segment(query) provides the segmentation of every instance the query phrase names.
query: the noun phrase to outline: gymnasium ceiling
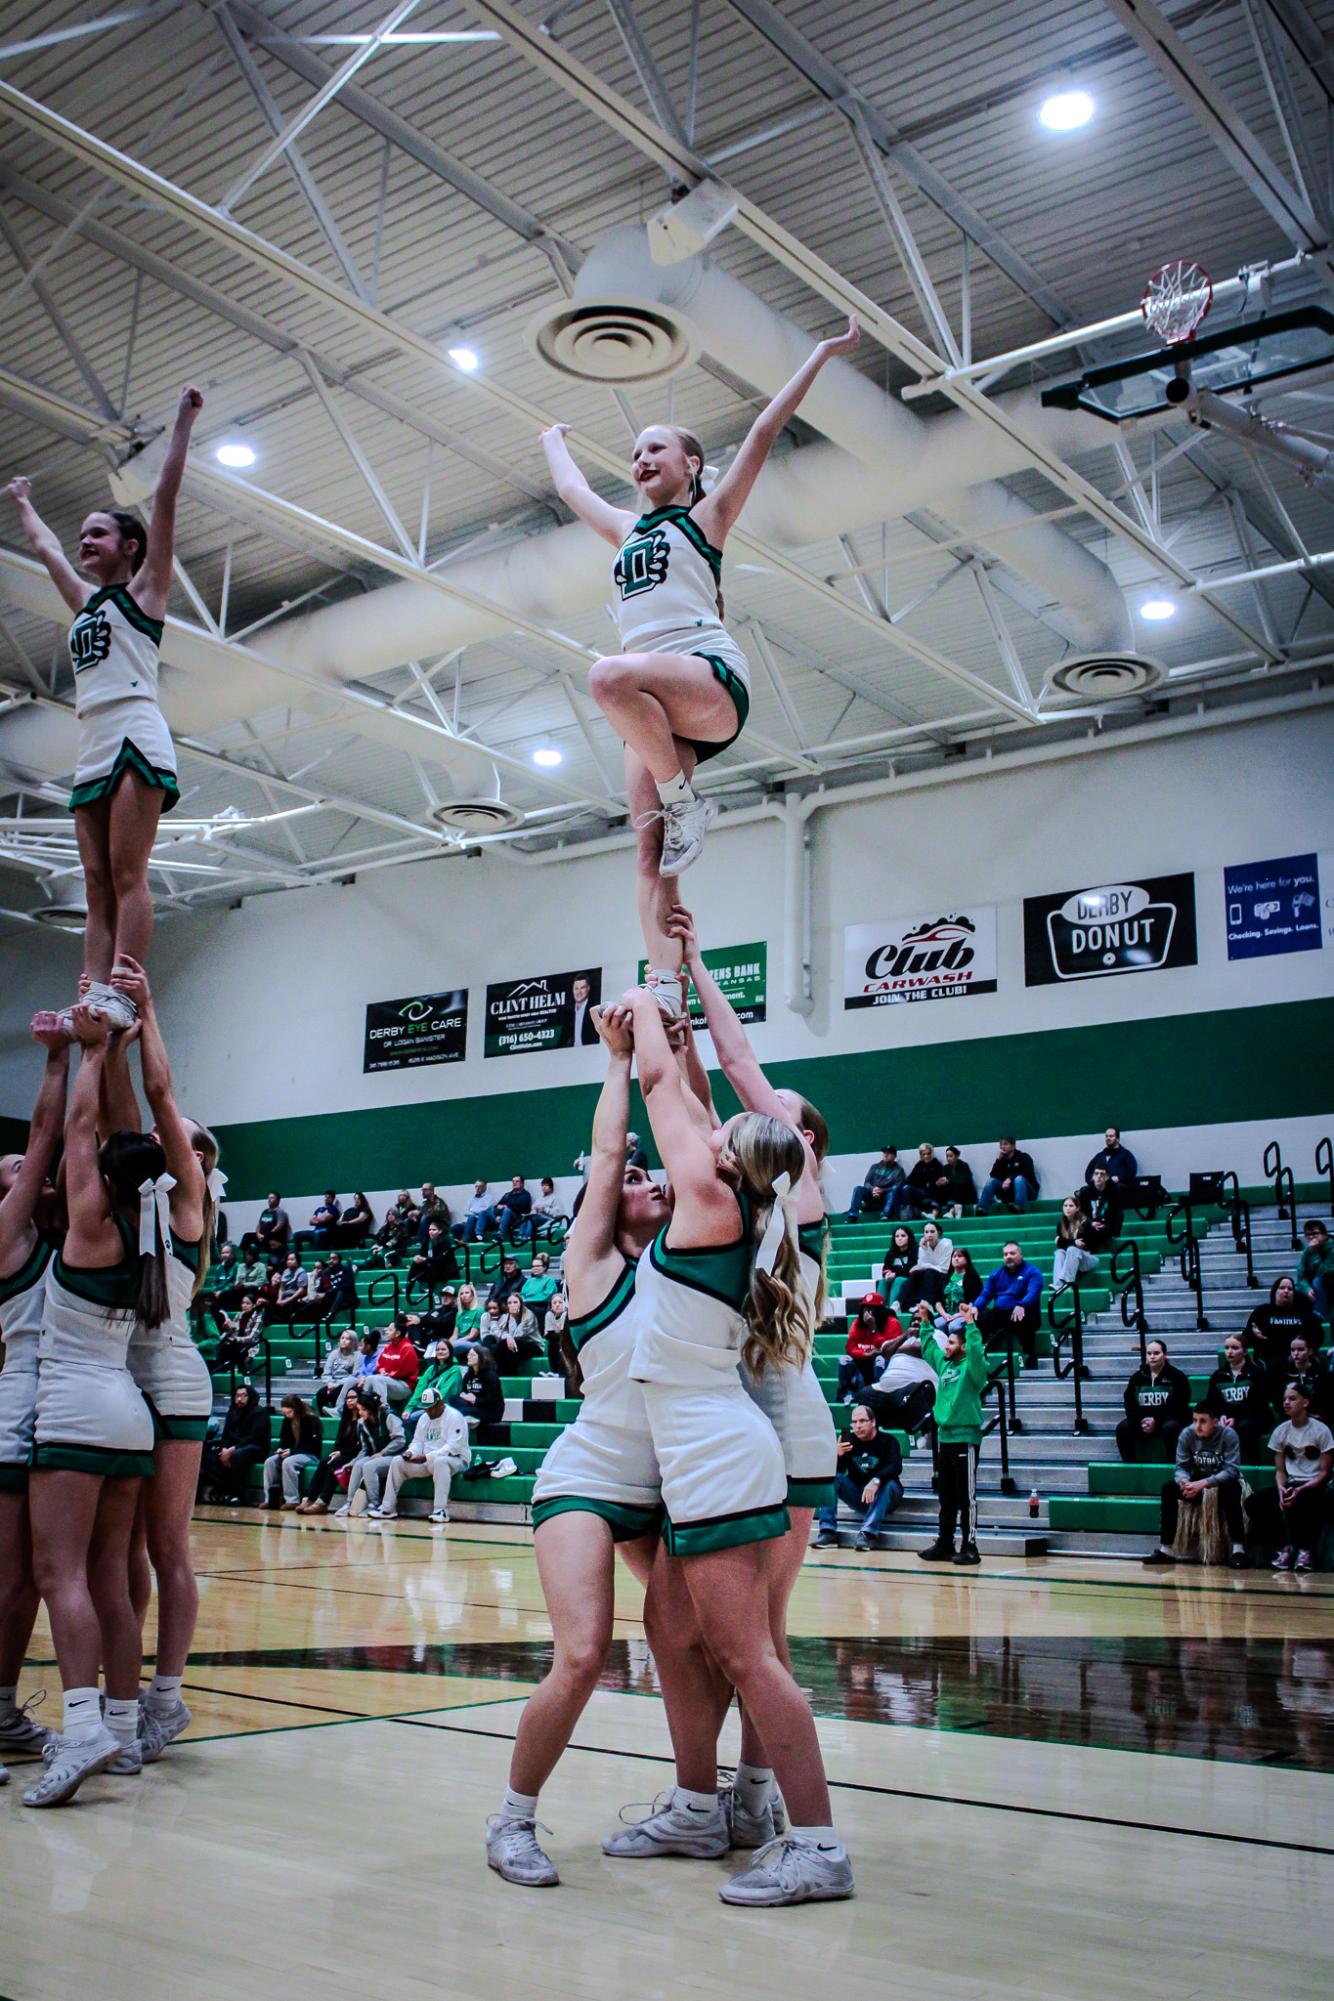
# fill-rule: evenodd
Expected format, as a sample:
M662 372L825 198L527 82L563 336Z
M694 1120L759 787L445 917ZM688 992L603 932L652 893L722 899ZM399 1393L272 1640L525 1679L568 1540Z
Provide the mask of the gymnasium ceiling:
M458 847L439 809L497 792L518 817L509 841L582 840L624 825L618 747L583 689L584 663L611 643L604 607L565 614L488 596L484 636L450 643L471 563L563 523L536 437L540 421L571 421L589 475L617 500L636 428L675 416L724 458L763 399L705 347L670 380L619 390L564 379L532 350L529 323L572 291L581 262L611 227L641 223L706 174L741 197L708 256L816 339L860 300L866 328L855 366L891 398L959 353L979 360L1135 309L1148 274L1168 256L1197 256L1219 281L1252 264L1283 263L1272 306L1329 300L1334 7L1305 0L1194 0L1160 10L1136 0L864 0L555 0L254 5L252 0L8 6L0 59L0 466L33 477L38 505L68 545L118 467L160 438L186 379L206 392L182 508L163 703L181 742L182 807L163 827L153 887L168 908L330 879ZM1191 710L1310 700L1334 666L1334 571L1331 502L1287 467L1171 415L1133 430L1092 422L1063 453L1008 430L1015 392L1146 345L1142 329L1116 331L910 404L917 416L1006 431L1008 491L1098 560L1124 598L1129 645L1167 669L1159 684L1097 712L1065 709L1044 689L1073 646L1065 606L1007 560L1003 534L971 542L940 492L819 543L733 547L727 604L756 672L752 731L707 777L726 806L794 787L862 781L1043 738L1169 725ZM79 896L62 801L74 755L63 619L0 507L0 899L12 918ZM408 579L438 597L441 644L366 665L287 645L292 622ZM1334 434L1333 381L1315 371L1260 399L1265 415ZM1083 130L1055 136L1036 117L1051 92L1079 87L1096 105ZM218 466L217 446L241 441L256 459L240 476ZM1256 294L1217 304L1210 329L1260 309ZM796 456L820 435L798 420L779 451ZM1151 627L1139 607L1166 595L1177 615Z

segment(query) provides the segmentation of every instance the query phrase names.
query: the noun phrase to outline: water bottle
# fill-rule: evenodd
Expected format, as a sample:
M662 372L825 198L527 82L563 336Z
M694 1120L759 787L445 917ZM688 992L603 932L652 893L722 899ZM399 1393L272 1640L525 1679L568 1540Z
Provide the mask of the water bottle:
M1040 1506L1040 1497L1036 1486L1030 1493L1028 1504L1028 1511L1030 1519L1036 1520L1039 1516Z

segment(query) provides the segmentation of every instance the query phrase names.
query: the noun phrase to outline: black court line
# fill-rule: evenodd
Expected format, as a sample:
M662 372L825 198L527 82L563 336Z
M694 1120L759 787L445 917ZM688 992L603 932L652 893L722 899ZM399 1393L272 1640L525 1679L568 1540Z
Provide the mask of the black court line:
M950 1794L828 1778L830 1790L881 1795L995 1812L1125 1829L1134 1832L1145 1832L1309 1855L1334 1856L1334 1847L1203 1829L1197 1829L1035 1806L1013 1804ZM464 1734L512 1744L515 1740L509 1733L485 1730L477 1726L453 1726L446 1722L432 1723L419 1718L400 1715L385 1720L409 1727L426 1729L446 1734ZM673 1764L671 1755L570 1743L567 1751L669 1765Z
M308 1592L330 1592L340 1595L370 1596L381 1602L393 1602L399 1595L392 1588L382 1592L374 1592L354 1587L341 1587L335 1584L322 1585L294 1583L286 1584L281 1577L251 1577L237 1575L234 1582L265 1589L268 1585ZM486 1601L468 1597L464 1602L466 1609L489 1609L513 1611L524 1613L546 1613L545 1602L532 1605L516 1604L516 1600ZM628 1624L642 1629L642 1613L637 1615L613 1615L613 1624Z

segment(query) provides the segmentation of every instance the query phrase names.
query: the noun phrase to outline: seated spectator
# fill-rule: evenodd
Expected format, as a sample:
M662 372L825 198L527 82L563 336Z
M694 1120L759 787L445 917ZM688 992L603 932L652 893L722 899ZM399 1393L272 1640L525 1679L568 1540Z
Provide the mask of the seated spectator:
M917 1259L917 1242L913 1231L905 1225L900 1224L895 1227L882 1265L880 1290L888 1304L892 1305L914 1269Z
M424 1340L433 1341L443 1338L452 1339L456 1331L458 1312L458 1291L451 1283L442 1287L436 1304L424 1315L419 1316L421 1334Z
M481 1347L474 1345L468 1349L461 1388L457 1395L456 1404L466 1419L475 1442L483 1443L493 1442L495 1433L503 1421L505 1399L499 1375L493 1357Z
M368 1506L379 1505L382 1494L384 1476L392 1459L407 1448L402 1420L389 1408L373 1385L363 1382L358 1393L357 1448L350 1463L345 1500L332 1511L339 1516L351 1515L358 1495L364 1487Z
M1273 1422L1270 1386L1265 1369L1248 1355L1243 1338L1235 1333L1226 1337L1223 1343L1223 1361L1210 1377L1205 1397L1218 1414L1221 1424L1236 1431L1240 1445L1242 1466L1255 1466L1263 1463L1262 1454Z
M525 1306L530 1308L541 1332L544 1326L546 1310L558 1287L559 1281L551 1271L549 1254L539 1250L534 1253L530 1270L520 1289L520 1296Z
M215 1353L215 1366L226 1366L242 1370L248 1369L263 1336L267 1315L266 1307L251 1295L245 1293L235 1314L222 1313L219 1317L220 1332Z
M1311 1219L1303 1225L1304 1247L1298 1263L1296 1282L1299 1294L1310 1299L1316 1314L1327 1326L1334 1317L1334 1250L1327 1225L1319 1219Z
M873 1291L863 1296L858 1312L849 1325L845 1346L845 1354L838 1359L837 1392L843 1403L856 1403L873 1376L875 1361L886 1341L901 1336L903 1330L897 1318L891 1324L881 1294Z
M358 1361L358 1339L351 1327L342 1330L337 1342L325 1356L322 1377L316 1391L316 1407L321 1410L338 1401L343 1390L356 1374Z
M1195 1405L1192 1424L1182 1428L1176 1444L1174 1476L1162 1487L1159 1543L1144 1561L1151 1566L1175 1563L1173 1549L1182 1507L1198 1508L1209 1491L1215 1491L1230 1543L1230 1561L1232 1568L1245 1568L1245 1524L1242 1495L1240 1442L1234 1430L1220 1425L1216 1411L1207 1401Z
M244 1500L251 1467L266 1456L269 1443L269 1414L257 1392L249 1383L238 1383L235 1389L218 1438L204 1447L200 1478L201 1493L204 1499L235 1505Z
M884 1146L879 1160L870 1165L861 1184L852 1190L847 1218L849 1222L856 1221L864 1209L873 1215L882 1215L887 1221L897 1213L900 1192L907 1181L905 1170L899 1165L896 1146Z
M361 1331L357 1338L357 1354L355 1366L351 1376L344 1379L334 1403L335 1412L341 1413L350 1397L355 1394L365 1382L376 1375L378 1358L384 1339L384 1331L368 1328Z
M954 1247L950 1238L942 1237L937 1221L928 1218L923 1224L915 1259L905 1279L894 1287L894 1303L902 1316L924 1301L934 1306L942 1300Z
M1013 1137L1006 1136L1000 1139L996 1158L978 1199L978 1210L988 1214L998 1201L1010 1211L1022 1211L1040 1194L1040 1184L1031 1156L1018 1148Z
M567 1223L569 1219L565 1206L556 1193L553 1178L543 1175L540 1184L540 1194L533 1200L532 1211L535 1235L550 1235L557 1226Z
M304 1314L310 1291L311 1276L301 1265L295 1250L289 1251L272 1287L269 1309L270 1320L290 1323L298 1316Z
M323 1249L335 1242L335 1233L341 1214L341 1209L336 1192L327 1189L313 1212L307 1229L296 1232L292 1240L297 1250L301 1251L310 1246Z
M235 1280L235 1284L239 1293L249 1293L258 1296L266 1286L270 1275L270 1266L256 1250L245 1256L239 1262Z
M873 1411L862 1403L852 1410L852 1436L839 1439L835 1481L837 1501L819 1511L816 1548L837 1547L837 1506L839 1500L859 1512L860 1524L855 1546L862 1551L871 1549L871 1539L902 1498L902 1452L892 1433L880 1429Z
M365 1191L355 1191L352 1204L342 1213L340 1240L346 1247L355 1248L362 1246L376 1229L376 1219Z
M348 1478L350 1466L359 1448L359 1427L361 1420L361 1406L355 1390L348 1390L341 1412L334 1447L319 1463L308 1484L307 1494L297 1511L304 1514L321 1514L327 1512L330 1504Z
M1140 1367L1128 1380L1123 1395L1125 1415L1114 1430L1122 1462L1127 1463L1160 1460L1174 1461L1179 1434L1189 1421L1191 1404L1189 1379L1181 1370L1170 1364L1165 1343L1160 1339L1150 1339L1147 1344L1147 1365Z
M987 1346L1002 1345L1016 1338L1022 1346L1027 1367L1035 1368L1037 1364L1037 1341L1041 1320L1039 1305L1043 1281L1041 1271L1026 1260L1018 1243L1011 1239L1003 1248L1002 1263L989 1274L976 1300L977 1324Z
M264 1507L295 1509L301 1501L300 1478L302 1471L317 1466L322 1453L322 1431L319 1417L301 1397L289 1393L282 1400L282 1419L277 1449L265 1460L263 1476Z
M383 1520L396 1520L400 1488L406 1480L424 1475L432 1477L434 1493L430 1521L439 1524L448 1522L448 1503L453 1476L469 1465L471 1456L467 1421L458 1410L447 1404L439 1386L431 1385L424 1393L422 1416L408 1450L387 1460L383 1503L368 1509L369 1514Z
M463 1283L458 1290L455 1335L456 1340L464 1341L475 1335L482 1319L482 1307L474 1287L469 1283Z
M378 1255L377 1262L386 1266L401 1259L410 1242L415 1244L418 1225L412 1199L406 1190L400 1190L374 1237L374 1244Z
M485 1344L492 1350L499 1368L504 1368L508 1358L524 1359L541 1353L543 1344L535 1316L523 1303L519 1292L514 1292L506 1300L499 1333L491 1324L484 1331Z
M930 1143L922 1143L918 1149L918 1158L908 1173L901 1189L898 1213L909 1218L915 1218L927 1214L938 1216L952 1205L953 1199L950 1181L943 1162L938 1160Z
M1061 1213L1057 1220L1054 1244L1053 1275L1053 1289L1058 1290L1073 1284L1084 1272L1098 1270L1099 1258L1087 1244L1090 1219L1080 1206L1078 1196L1069 1196L1063 1200Z
M294 1309L291 1317L294 1322L299 1319L319 1324L326 1322L331 1317L333 1294L328 1269L324 1260L317 1258L308 1275L308 1290L304 1303Z
M1281 1376L1282 1383L1296 1382L1307 1396L1313 1415L1327 1423L1334 1421L1334 1387L1328 1367L1321 1353L1305 1335L1295 1335L1290 1345L1288 1359Z
M1277 1486L1273 1493L1257 1493L1252 1503L1252 1519L1280 1546L1273 1561L1273 1568L1312 1571L1321 1530L1328 1518L1331 1469L1334 1465L1334 1433L1313 1411L1301 1383L1289 1381L1283 1395L1283 1419L1268 1441L1274 1453Z
M487 1306L497 1302L503 1307L512 1292L522 1293L523 1276L516 1258L510 1253L504 1257L500 1270L487 1293Z
M921 1355L922 1340L933 1338L927 1327L920 1333L904 1333L886 1340L875 1362L875 1380L863 1399L873 1411L881 1427L913 1433L921 1429L931 1415L936 1395L936 1373Z
M531 1209L532 1199L522 1175L512 1176L510 1188L502 1194L496 1205L499 1221L499 1232L502 1242L527 1241L532 1235Z
M259 1252L268 1262L285 1260L291 1241L291 1225L289 1216L281 1204L281 1196L276 1192L271 1192L266 1198L265 1208L260 1212L252 1235Z
M1124 1212L1121 1194L1112 1184L1105 1167L1095 1164L1086 1185L1080 1189L1074 1199L1086 1219L1081 1241L1086 1249L1097 1255L1109 1252L1122 1233Z
M949 1187L949 1201L952 1214L957 1218L962 1216L965 1207L976 1206L977 1194L972 1168L962 1159L958 1146L949 1145L945 1151L945 1174Z
M437 1190L435 1184L429 1182L422 1184L420 1202L417 1206L419 1247L425 1247L428 1227L432 1221L437 1222L446 1237L451 1236L451 1214L447 1203Z
M1284 1368L1293 1339L1300 1336L1316 1351L1320 1348L1324 1329L1309 1296L1301 1293L1292 1277L1284 1275L1274 1281L1270 1288L1268 1303L1253 1310L1244 1328L1244 1338L1259 1361L1270 1371Z
M408 1286L423 1287L432 1292L458 1276L458 1263L452 1238L438 1220L434 1218L427 1225L423 1247L410 1259Z
M487 1181L478 1179L474 1185L474 1192L467 1205L463 1221L455 1226L455 1232L465 1243L486 1239L497 1225L498 1212L489 1195Z
M1086 1167L1085 1182L1092 1184L1095 1171L1098 1167L1105 1168L1111 1185L1124 1197L1129 1186L1138 1179L1138 1164L1135 1156L1122 1142L1117 1128L1107 1127L1103 1147L1093 1155Z
M566 1377L567 1383L571 1374L567 1352L568 1306L567 1297L563 1289L558 1289L552 1296L547 1308L545 1328L547 1360L550 1371Z
M205 1289L219 1307L233 1307L238 1303L241 1294L240 1265L235 1245L228 1242L223 1244L216 1260L211 1263Z
M420 1370L417 1382L404 1408L405 1426L410 1429L430 1390L438 1389L446 1400L453 1400L462 1385L462 1370L449 1339L442 1337L435 1342Z
M328 1295L328 1304L318 1312L314 1311L315 1301L311 1302L311 1317L319 1320L330 1321L345 1314L351 1319L357 1304L356 1282L354 1269L344 1262L340 1252L332 1251L324 1271L323 1291Z
M379 1349L375 1367L376 1383L377 1392L388 1396L391 1404L406 1405L417 1382L421 1366L418 1351L404 1328L396 1324L389 1330L389 1337Z
M944 1315L947 1325L952 1318L959 1315L964 1305L975 1305L982 1289L983 1282L966 1248L960 1245L951 1247L948 1270L945 1277L940 1299L937 1303L938 1313Z

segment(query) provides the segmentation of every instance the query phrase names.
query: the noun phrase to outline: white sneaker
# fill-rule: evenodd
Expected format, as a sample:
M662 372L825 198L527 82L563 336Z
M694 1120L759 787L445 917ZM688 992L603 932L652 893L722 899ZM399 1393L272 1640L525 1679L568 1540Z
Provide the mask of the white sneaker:
M349 1504L345 1502L332 1510L333 1517L339 1517L349 1515Z
M118 1756L105 1769L109 1776L124 1776L137 1775L142 1771L143 1761L142 1745L137 1741L120 1745Z
M366 1509L367 1516L381 1520L397 1520L396 1512L389 1512L381 1506L371 1506Z
M731 1834L720 1806L712 1814L676 1809L672 1792L661 1809L654 1801L646 1818L628 1824L605 1838L601 1844L604 1854L619 1858L645 1858L657 1856L679 1855L704 1859L714 1859L728 1853ZM622 1809L622 1819L632 1809Z
M105 1727L99 1725L98 1730L88 1737L73 1742L59 1736L51 1739L43 1752L45 1768L37 1783L22 1794L22 1803L27 1807L42 1807L58 1805L72 1798L86 1778L110 1765L123 1748Z
M702 852L706 832L719 811L717 803L692 794L687 800L677 801L663 807L663 850L659 872L662 877L676 877L696 862Z
M557 1869L542 1849L536 1837L536 1828L542 1824L532 1819L496 1815L487 1822L486 1851L488 1865L507 1881L529 1887L556 1886L560 1880Z
M684 1012L682 981L679 975L675 976L657 973L649 984L649 990L668 1024L680 1020Z
M191 1713L183 1701L179 1697L169 1709L150 1704L147 1700L141 1700L140 1709L139 1744L143 1763L155 1762L169 1744L187 1728L191 1721Z
M777 1838L758 1851L749 1867L720 1888L720 1900L737 1905L774 1906L851 1898L855 1888L850 1859L841 1846L834 1850L789 1835Z
M432 1511L428 1518L431 1523L436 1524L447 1524L450 1518L447 1509L440 1509Z
M44 1745L59 1733L37 1722L27 1713L45 1699L45 1690L40 1690L7 1719L0 1722L0 1752L23 1752L40 1753Z
M138 1019L138 1011L133 999L109 983L92 982L85 997L85 1002L91 1010L105 1019L113 1030L129 1029Z
M728 1831L730 1847L734 1850L757 1850L774 1840L777 1832L771 1803L767 1803L760 1814L754 1814L746 1807L734 1789L729 1785L719 1791L719 1803Z

